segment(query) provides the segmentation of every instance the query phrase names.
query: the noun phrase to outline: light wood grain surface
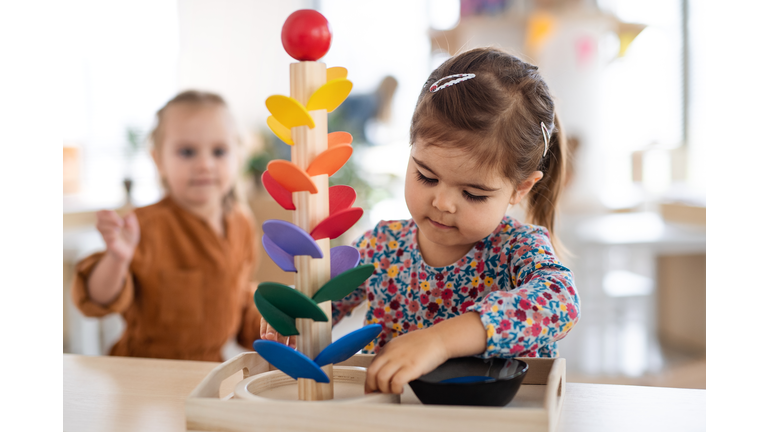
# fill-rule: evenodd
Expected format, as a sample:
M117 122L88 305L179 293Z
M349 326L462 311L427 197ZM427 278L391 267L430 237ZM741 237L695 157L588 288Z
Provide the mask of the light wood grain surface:
M291 161L305 171L313 160L327 149L327 111L315 111L309 112L316 126L310 130L309 126L293 127L291 132L294 143L291 149ZM296 208L294 212L294 223L309 234L322 221L329 216L328 174L311 177L318 191L315 195L308 192L294 192L293 197ZM306 256L297 256L295 284L296 290L311 298L321 286L330 280L330 238L316 240L322 251L323 257L319 259ZM304 61L290 64L291 97L306 106L312 94L326 82L326 67L325 63ZM332 333L331 318L331 306L329 302L322 306L323 311L330 319L325 322L315 322L309 319L296 319L299 334L297 340L297 350L312 359L331 343ZM311 401L333 399L333 380L332 365L327 365L321 368L331 381L324 384L308 379L298 379L298 399Z
M63 354L64 431L185 431L184 401L194 389L219 363L111 357L93 357ZM594 384L568 383L567 396L564 401L558 431L705 431L705 390ZM221 394L229 394L240 379L236 375L221 386ZM478 418L476 425L482 429L482 419Z

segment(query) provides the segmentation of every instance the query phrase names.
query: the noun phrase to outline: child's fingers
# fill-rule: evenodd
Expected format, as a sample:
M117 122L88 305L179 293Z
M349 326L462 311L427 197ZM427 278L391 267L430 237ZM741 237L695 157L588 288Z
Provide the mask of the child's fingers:
M105 230L107 231L101 232L102 236L105 243L108 248L112 246L117 238L117 234L113 231L109 230Z
M124 229L128 236L129 240L132 245L137 245L139 241L140 234L140 230L138 221L135 213L131 213L125 217L124 222Z
M120 229L120 225L114 221L110 220L98 220L96 226L97 230L102 231L114 231Z
M271 340L276 340L277 336L277 332L262 318L262 323L266 325L263 325L262 328L261 335L262 339Z
M99 222L106 223L112 223L118 226L123 226L123 220L116 212L109 210L103 210L96 213L97 221L97 225Z
M288 345L288 342L289 336L284 336L278 333L277 334L276 342L283 344Z
M272 327L262 318L260 323L260 327L261 339L267 340L271 340L283 344L290 345L289 336L284 336L280 334ZM292 347L296 348L295 347L295 338L294 338Z
M385 365L386 361L381 355L381 352L377 355L369 366L367 371L366 376L364 388L365 393L370 393L379 390L378 386L377 381L378 374L381 368Z
M391 386L391 382L393 377L401 368L400 362L394 361L390 361L380 369L377 373L376 380L377 386L380 392L385 393L393 393Z
M112 217L112 215L116 215L116 212L115 212L111 210L101 210L96 212L96 215L97 219L103 219Z
M262 318L262 336L261 334L262 339L277 341L277 339L279 335L276 330L272 327Z
M100 227L118 228L122 225L119 222L110 218L106 218L102 219L97 219L97 223L96 224L97 228Z
M414 379L418 378L420 376L414 376L413 371L407 368L401 368L393 375L390 381L390 389L392 393L397 394L403 394L405 385Z
M268 325L265 319L262 317L260 320L260 337L261 339L265 339L265 337L267 330Z
M131 213L124 218L125 227L132 236L138 237L140 231L138 221L135 213Z
M118 235L119 231L119 227L108 225L103 226L97 226L97 229L106 243L108 244L114 241L114 240Z
M369 381L368 377L372 377L372 374L369 368L366 375L366 379L364 383L364 394L367 394L372 393L377 391L377 387L375 384L375 379L369 383Z
M104 236L107 234L118 231L123 225L123 221L115 212L111 211L98 211L97 214L97 220L96 227L99 232Z

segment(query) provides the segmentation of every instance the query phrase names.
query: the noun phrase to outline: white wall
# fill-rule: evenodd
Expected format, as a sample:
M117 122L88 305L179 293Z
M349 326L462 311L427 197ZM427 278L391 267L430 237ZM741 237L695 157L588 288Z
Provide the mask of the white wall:
M312 0L255 1L249 0L213 1L209 0L178 1L179 33L180 44L178 68L178 85L180 91L192 88L216 92L226 99L241 128L251 131L266 127L265 120L269 114L264 103L267 97L274 94L289 94L289 64L294 61L283 49L280 36L283 23L290 13L298 9L311 8Z
M333 38L329 52L320 60L329 66L345 66L354 85L353 93L373 91L385 75L394 75L400 83L394 100L393 123L395 139L407 139L410 117L420 88L429 71L428 10L426 1L363 2L344 0L327 1L295 0L276 2L241 0L222 2L207 0L178 2L179 16L180 46L178 71L179 89L195 88L218 92L226 98L242 128L251 131L266 128L265 120L269 114L264 103L267 97L274 94L289 94L289 64L295 61L284 51L280 38L282 26L288 15L297 9L316 8L330 21Z
M61 112L64 144L80 147L82 158L82 189L74 207L69 205L71 200L65 199L65 210L77 210L78 206L102 207L120 205L124 197L122 179L127 170L132 169L141 204L154 199L158 191L153 165L145 151L140 154L132 168L125 161L126 127L137 127L147 132L152 125L154 112L176 93L177 79L178 32L176 2L171 0L138 0L130 2L103 2L91 0L81 0L69 4L64 35L67 49L62 53L62 62L55 75L60 80L64 103Z

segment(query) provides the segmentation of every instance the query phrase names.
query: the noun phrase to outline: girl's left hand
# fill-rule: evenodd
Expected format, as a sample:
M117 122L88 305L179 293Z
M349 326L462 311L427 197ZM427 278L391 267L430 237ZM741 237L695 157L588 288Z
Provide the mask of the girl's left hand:
M368 368L365 385L365 393L376 392L402 394L407 383L431 371L450 358L447 349L440 336L435 331L435 327L410 332L395 338L384 345Z
M284 344L292 348L296 349L296 336L283 336L279 334L276 330L269 325L262 316L260 323L260 338L264 340L271 340L279 343Z

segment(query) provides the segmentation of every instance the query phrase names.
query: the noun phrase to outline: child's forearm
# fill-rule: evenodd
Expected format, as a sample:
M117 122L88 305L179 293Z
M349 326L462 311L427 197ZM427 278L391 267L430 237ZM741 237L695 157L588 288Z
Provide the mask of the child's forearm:
M433 326L429 329L435 332L441 338L450 358L469 356L485 353L486 349L486 330L477 312L468 312L461 315L441 322Z
M110 305L120 293L124 285L130 261L121 260L112 254L107 252L96 265L93 271L87 281L86 286L89 297L95 302L103 306Z

